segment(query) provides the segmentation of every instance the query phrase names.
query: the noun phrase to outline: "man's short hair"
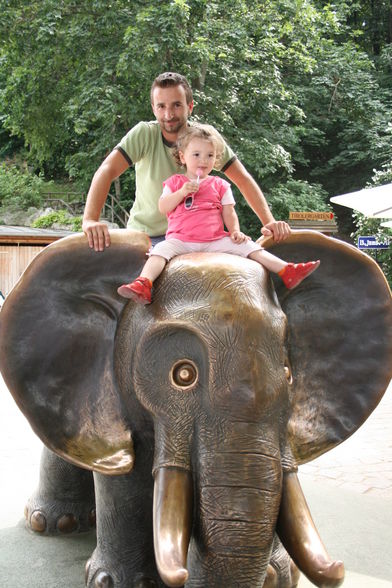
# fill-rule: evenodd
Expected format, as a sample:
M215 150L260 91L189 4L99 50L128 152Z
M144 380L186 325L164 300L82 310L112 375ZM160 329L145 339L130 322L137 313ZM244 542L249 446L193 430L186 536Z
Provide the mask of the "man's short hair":
M193 95L192 90L188 82L184 76L180 74L173 72L164 72L155 78L152 85L150 95L152 104L153 100L153 92L156 87L164 88L177 86L181 85L185 91L187 104L190 104L193 100Z

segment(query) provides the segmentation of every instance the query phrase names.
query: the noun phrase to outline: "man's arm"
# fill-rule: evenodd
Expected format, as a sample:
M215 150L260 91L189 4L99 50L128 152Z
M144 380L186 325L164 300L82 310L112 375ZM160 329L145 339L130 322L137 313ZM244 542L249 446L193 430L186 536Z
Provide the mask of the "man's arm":
M240 161L236 159L229 167L224 170L225 174L230 181L235 184L252 209L263 224L262 234L266 236L273 235L274 240L278 242L287 238L291 232L289 225L283 221L275 221L269 208L263 193L253 178Z
M100 215L110 189L111 183L125 171L129 166L128 162L118 149L114 149L103 162L94 175L87 197L83 218L82 228L88 239L89 246L97 251L102 251L110 245L110 238L108 229L106 224L99 221Z

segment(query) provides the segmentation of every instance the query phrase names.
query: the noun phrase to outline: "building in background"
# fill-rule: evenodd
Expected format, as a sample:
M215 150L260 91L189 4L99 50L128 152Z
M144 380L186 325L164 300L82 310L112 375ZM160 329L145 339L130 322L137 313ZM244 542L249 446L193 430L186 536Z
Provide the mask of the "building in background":
M68 231L49 229L37 229L29 227L0 225L0 305L16 283L28 265L37 254L48 245L53 242L72 233Z

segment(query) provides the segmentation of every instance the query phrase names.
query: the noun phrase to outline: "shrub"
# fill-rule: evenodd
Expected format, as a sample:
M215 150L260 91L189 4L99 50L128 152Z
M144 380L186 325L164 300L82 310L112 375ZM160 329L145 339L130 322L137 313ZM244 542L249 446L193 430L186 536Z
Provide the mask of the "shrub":
M60 225L64 225L72 231L77 232L81 232L82 220L82 216L75 217L71 216L67 211L63 210L54 211L40 217L34 221L32 226L35 228L50 228L57 224Z
M30 207L39 207L43 202L42 194L44 186L49 185L43 179L33 174L20 170L17 166L0 163L0 206L16 206L19 208L27 210Z

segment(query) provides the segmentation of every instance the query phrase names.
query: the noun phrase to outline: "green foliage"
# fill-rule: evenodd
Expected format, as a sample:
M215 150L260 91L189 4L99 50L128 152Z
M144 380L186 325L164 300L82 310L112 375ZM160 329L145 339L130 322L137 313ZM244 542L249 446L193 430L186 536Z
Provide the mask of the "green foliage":
M353 32L353 36L367 52L378 55L384 45L391 42L391 26L390 22L391 6L390 0L377 0L377 3L372 0L359 0L353 1L342 0L340 8L345 13L348 25Z
M303 181L291 179L284 184L280 184L271 192L266 194L267 201L274 217L278 220L288 220L290 211L332 211L331 207L326 202L327 195L320 185L310 183ZM239 195L236 189L236 199L237 203L236 207L241 226L248 235L255 239L260 238L260 223L243 199Z
M0 166L0 206L16 206L22 209L26 209L32 206L39 207L42 203L42 193L45 183L43 179L33 174L22 171L17 167L13 165L7 165L3 163Z
M355 190L364 186L370 179L373 169L385 162L386 154L391 153L392 129L390 122L390 107L385 94L378 83L375 68L369 57L349 42L339 45L329 39L323 39L319 48L317 62L311 75L302 78L302 104L307 116L307 122L298 129L298 133L302 134L301 157L297 159L299 169L305 178L320 181L331 195ZM299 79L290 81L298 85Z
M22 141L28 153L29 164L49 178L68 174L85 192L98 165L134 123L152 118L149 96L150 84L155 76L165 70L181 71L191 82L196 100L195 119L215 124L265 192L277 218L287 218L288 210L324 210L329 196L355 190L369 183L375 169L381 172L392 162L392 53L388 16L391 2L306 0L132 0L30 0L0 0L0 125L0 148L10 149L10 139ZM122 204L128 207L134 194L134 179L131 172L121 176ZM247 227L260 226L240 197L237 205Z
M0 123L0 159L3 159L7 157L12 157L16 153L20 151L23 147L23 141L16 137L12 137L4 128Z
M69 158L71 172L75 171L75 163L71 157L87 152L92 162L87 171L90 178L97 161L111 148L116 137L120 137L124 128L117 130L121 124L121 109L117 108L122 91L117 91L116 72L117 53L122 42L124 23L133 17L129 2L81 1L69 0L65 1L43 0L26 3L22 0L11 2L0 0L0 48L1 70L0 77L6 82L0 85L0 105L4 126L13 134L23 136L29 148L31 160L41 167L65 166ZM77 167L79 174L86 166L86 158L82 158L82 167Z
M33 222L32 226L36 228L51 228L55 225L64 225L72 231L77 232L81 232L82 216L75 217L71 216L66 210L60 210L58 211L54 211L40 217Z
M268 201L274 216L278 219L288 219L290 211L332 211L331 206L326 203L327 199L327 194L320 185L292 179L287 181L286 184L280 184L268 199Z
M292 121L304 121L304 114L292 94L283 84L282 71L289 66L303 71L309 70L312 59L305 45L302 19L310 20L314 12L306 2L248 2L240 0L231 3L198 1L190 2L147 2L125 34L126 51L120 57L119 70L143 101L136 103L135 121L147 113L149 88L145 84L146 74L151 80L159 72L169 69L180 71L192 81L196 102L195 116L198 120L213 122L223 134L252 172L265 185L276 183L276 176L286 178L292 173L293 167L290 152L297 145L297 137L291 130ZM143 54L143 61L136 64L133 56ZM227 23L236 23L234 28Z

